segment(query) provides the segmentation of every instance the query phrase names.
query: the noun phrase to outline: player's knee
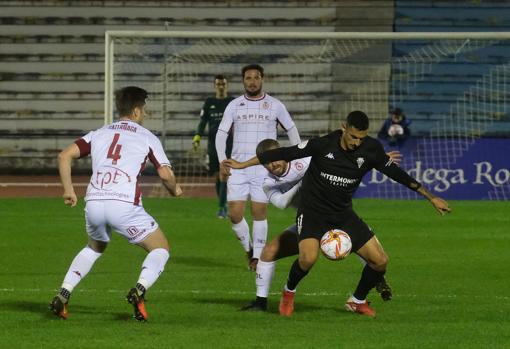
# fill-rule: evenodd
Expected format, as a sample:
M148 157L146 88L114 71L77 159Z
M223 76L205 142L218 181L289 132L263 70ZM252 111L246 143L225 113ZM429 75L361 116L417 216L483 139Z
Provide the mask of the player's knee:
M299 256L299 262L300 266L303 270L307 271L311 269L315 263L317 259L317 254L311 253L303 253L303 254Z
M279 245L270 243L263 248L260 259L265 262L271 262L275 260L275 256L277 255L278 251L278 246Z
M97 253L103 253L107 247L108 246L108 242L101 241L90 239L89 238L88 244L87 244L90 249Z
M379 254L377 257L373 262L373 269L374 269L381 272L386 270L389 260L388 254L384 253Z
M241 212L229 211L228 214L230 220L232 224L237 224L241 222L243 218L243 216Z

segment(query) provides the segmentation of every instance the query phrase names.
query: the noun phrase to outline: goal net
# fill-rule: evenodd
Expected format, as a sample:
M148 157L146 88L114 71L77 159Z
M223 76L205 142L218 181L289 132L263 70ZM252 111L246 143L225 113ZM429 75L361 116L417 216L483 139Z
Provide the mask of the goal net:
M383 122L394 108L402 108L411 121L414 149L405 155L402 168L415 168L417 163L447 170L454 167L479 137L508 135L507 131L498 127L508 114L510 66L508 56L500 53L510 49L510 35L506 33L271 33L211 32L135 32L113 31L106 34L105 122L113 120L113 90L129 85L139 85L150 92L150 118L145 125L159 136L178 176L186 183L199 187L212 187L212 181L207 175L207 137L202 137L201 149L192 151L192 138L199 122L199 113L205 98L214 95L214 76L221 73L229 80L229 93L235 97L243 94L241 67L253 63L261 64L265 70L263 90L283 101L296 123L302 139L322 135L339 128L346 115L352 110L362 110L371 118L370 135L375 137ZM370 174L366 180L379 183L369 196L385 198L415 198L416 194L399 185ZM508 182L494 189L491 199L507 199L510 193ZM437 187L440 193L442 178L431 179L427 186ZM279 137L285 146L287 138L283 130L279 130Z

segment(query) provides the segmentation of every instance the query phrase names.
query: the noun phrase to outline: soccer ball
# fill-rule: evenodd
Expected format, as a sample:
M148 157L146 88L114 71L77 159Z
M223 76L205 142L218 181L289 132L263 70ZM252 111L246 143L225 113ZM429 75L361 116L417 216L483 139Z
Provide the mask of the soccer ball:
M351 250L352 246L351 239L347 233L339 229L332 229L325 233L321 239L320 244L321 250L325 257L331 260L339 260L343 259L348 256Z

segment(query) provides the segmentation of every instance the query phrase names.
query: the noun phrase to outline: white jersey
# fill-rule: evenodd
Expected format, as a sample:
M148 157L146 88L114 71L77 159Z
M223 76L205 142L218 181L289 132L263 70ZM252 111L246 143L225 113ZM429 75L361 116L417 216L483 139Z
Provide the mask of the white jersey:
M91 154L93 172L87 190L85 200L115 200L127 202L137 205L141 203L141 191L139 185L139 179L148 158L156 168L163 166L171 166L169 161L158 138L148 130L135 122L122 120L105 126L95 131L90 132L75 142L80 150L80 157Z
M233 126L233 147L231 157L240 162L245 161L255 156L256 148L259 142L265 139L277 139L277 127L279 123L287 131L295 127L295 125L284 104L277 99L265 93L261 98L255 100L249 99L243 95L231 101L226 108L221 122L219 126L219 130L228 133ZM220 160L223 158L219 155Z
M282 204L283 202L288 201L292 206L296 208L298 207L300 198L299 191L293 193L291 197L284 198L284 194L290 191L300 183L310 165L311 157L305 157L307 158L297 159L290 162L289 161L287 171L281 176L276 176L270 173L268 177L265 178L263 187L265 192L268 197L269 201L278 207L283 208L287 206Z

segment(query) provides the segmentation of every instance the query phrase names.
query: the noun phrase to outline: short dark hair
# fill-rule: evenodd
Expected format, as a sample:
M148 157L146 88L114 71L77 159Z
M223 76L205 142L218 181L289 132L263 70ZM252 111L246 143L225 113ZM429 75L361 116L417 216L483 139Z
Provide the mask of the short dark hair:
M369 126L369 121L368 117L364 112L360 111L353 111L348 114L347 119L347 126L351 126L356 128L357 130L362 131L367 130Z
M147 91L141 88L134 86L130 86L119 89L115 93L115 99L117 112L119 113L119 116L124 116L131 115L133 111L136 107L141 107L145 105L148 95Z
M268 150L269 150L281 147L277 140L271 139L266 139L259 142L259 143L256 148L256 154L258 158L262 153L263 153Z
M392 112L393 115L402 116L404 116L403 110L400 108L395 108Z
M221 74L219 74L215 76L214 80L227 80L225 76Z
M264 77L264 71L263 67L257 64L249 64L251 65L247 65L242 68L242 78L244 79L245 74L247 70L257 70L259 71L262 78Z

